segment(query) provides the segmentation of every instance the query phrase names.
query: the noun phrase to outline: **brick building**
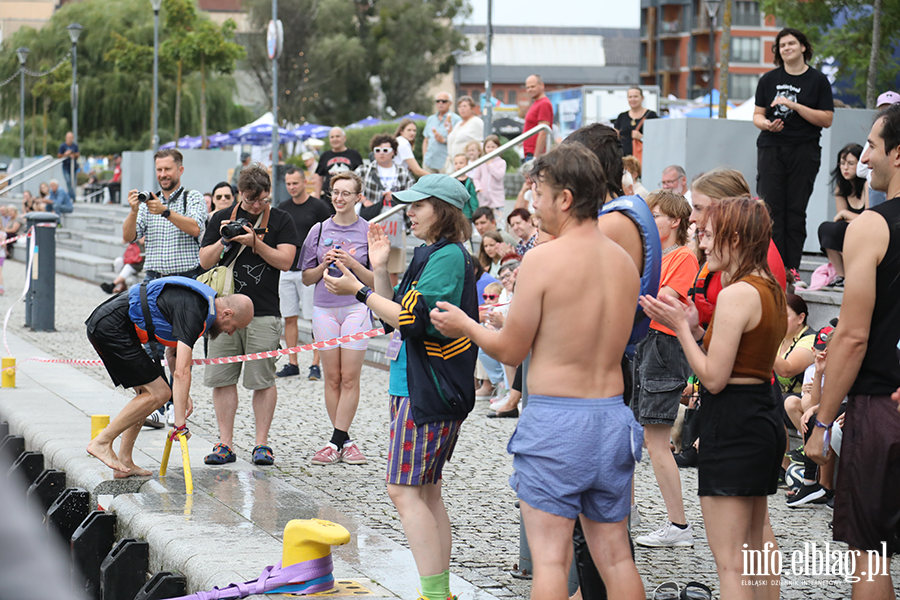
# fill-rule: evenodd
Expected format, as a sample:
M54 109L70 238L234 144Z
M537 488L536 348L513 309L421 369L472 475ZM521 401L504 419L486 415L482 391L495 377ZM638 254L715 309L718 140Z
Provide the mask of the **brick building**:
M710 89L709 75L710 59L710 23L705 0L641 0L640 59L640 76L642 83L658 85L664 96L671 94L679 98L696 98L706 94ZM735 102L741 102L753 96L760 75L774 68L772 49L775 36L781 28L774 17L761 14L759 1L733 0L728 95ZM715 41L714 47L715 73L714 81L718 82L721 59L721 29L724 7L720 6L716 16Z

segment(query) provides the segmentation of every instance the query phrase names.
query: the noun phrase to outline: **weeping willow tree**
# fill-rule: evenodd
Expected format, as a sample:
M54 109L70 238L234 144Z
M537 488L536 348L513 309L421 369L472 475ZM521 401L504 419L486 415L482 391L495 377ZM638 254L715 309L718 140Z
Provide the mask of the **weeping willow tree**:
M149 147L152 103L153 14L149 2L133 2L129 0L86 0L76 3L65 3L40 31L24 27L5 40L0 51L0 82L17 72L19 66L14 50L22 46L28 47L30 52L26 66L35 71L42 64L56 65L69 52L71 44L65 27L72 23L80 23L84 28L78 44L79 121L79 143L83 154L102 154ZM210 120L210 126L220 130L228 130L246 123L251 117L248 110L233 103L234 84L230 77L217 73L209 74L208 103L218 109ZM173 139L177 88L175 63L162 54L159 80L160 120L159 134L161 140ZM70 126L71 104L68 95L58 100L51 99L48 108L48 136L57 144ZM193 110L195 94L200 93L191 91L194 76L187 76L183 101L184 107L179 122L185 133L195 135L200 133L200 111ZM19 86L10 84L4 87L0 96L0 118L17 121L19 110ZM19 129L13 128L0 136L0 153L17 154ZM117 53L117 44L121 45L123 40L133 45L135 52L121 61ZM160 27L161 45L168 39L167 30ZM59 71L70 69L66 64Z

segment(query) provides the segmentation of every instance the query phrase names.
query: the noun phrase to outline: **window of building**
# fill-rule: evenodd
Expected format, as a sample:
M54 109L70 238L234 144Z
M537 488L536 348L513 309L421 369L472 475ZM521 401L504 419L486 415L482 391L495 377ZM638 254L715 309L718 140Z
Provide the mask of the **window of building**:
M736 26L742 26L757 27L761 26L761 16L759 6L759 2L753 1L739 1L734 2L733 9L732 24Z
M504 90L500 89L492 89L492 92L495 98L501 102L504 102Z
M515 91L510 91L508 92L507 103L510 104L517 104L517 92Z
M736 102L746 99L751 99L755 96L757 84L759 79L759 75L741 74L730 74L729 97Z
M761 41L759 38L746 38L736 37L731 39L731 61L737 63L760 63Z

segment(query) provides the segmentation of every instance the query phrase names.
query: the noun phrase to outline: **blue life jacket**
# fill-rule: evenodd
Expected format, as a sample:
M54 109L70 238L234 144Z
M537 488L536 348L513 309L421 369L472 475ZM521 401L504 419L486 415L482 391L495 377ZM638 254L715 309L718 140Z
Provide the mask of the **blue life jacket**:
M212 325L216 318L216 309L215 304L216 292L210 287L191 278L176 276L171 276L153 280L147 284L147 295L150 314L153 321L154 333L157 340L164 345L174 347L178 341L174 339L171 325L165 318L159 309L157 302L158 297L166 285L175 285L184 287L194 291L207 300L209 308L203 331L207 331ZM142 284L136 284L129 289L129 317L134 324L139 340L143 343L147 343L148 339L142 306L140 289Z
M646 295L656 297L659 287L661 272L661 242L658 229L651 211L644 200L638 196L622 196L605 203L600 211L599 216L613 212L621 212L636 224L641 235L644 252L644 267L640 279L640 295ZM636 344L647 335L651 319L644 313L642 308L638 304L632 330L626 350L626 355L629 359L633 359Z

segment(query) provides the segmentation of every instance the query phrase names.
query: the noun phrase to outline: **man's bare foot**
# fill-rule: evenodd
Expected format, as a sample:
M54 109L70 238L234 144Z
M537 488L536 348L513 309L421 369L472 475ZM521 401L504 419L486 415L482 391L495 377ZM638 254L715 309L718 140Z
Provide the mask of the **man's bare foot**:
M116 471L128 474L131 470L123 464L118 458L112 448L111 444L107 445L98 443L95 438L88 445L86 449L89 454L100 460L109 467Z
M113 474L115 479L122 479L132 477L149 477L152 475L152 471L140 468L132 462L123 462L130 470L126 472L115 470Z

